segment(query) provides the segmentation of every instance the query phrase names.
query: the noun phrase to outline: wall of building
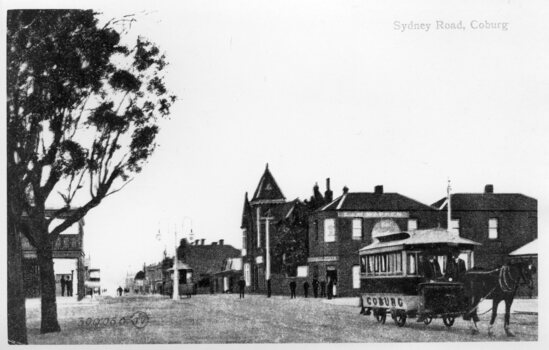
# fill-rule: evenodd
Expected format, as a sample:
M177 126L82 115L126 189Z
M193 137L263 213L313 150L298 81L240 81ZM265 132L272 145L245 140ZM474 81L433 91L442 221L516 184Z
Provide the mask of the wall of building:
M518 248L537 238L537 213L533 211L456 211L452 210L452 219L460 219L460 228L459 232L460 236L467 238L482 244L483 245L475 248L475 266L480 266L488 269L497 267L503 264L508 258L508 254ZM498 218L498 239L490 239L488 235L489 229L489 218ZM447 212L441 210L442 219L445 226Z

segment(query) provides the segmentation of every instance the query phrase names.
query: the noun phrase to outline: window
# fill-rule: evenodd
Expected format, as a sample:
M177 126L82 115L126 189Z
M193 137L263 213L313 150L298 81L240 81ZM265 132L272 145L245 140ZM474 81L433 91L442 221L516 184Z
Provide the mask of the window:
M362 273L366 273L367 269L366 271L367 261L367 257L365 256L361 256L360 259L361 264L360 267L360 272Z
M297 269L297 277L308 277L308 266L298 266Z
M355 289L359 289L360 287L360 266L356 265L352 267L352 276L353 288Z
M360 261L361 263L361 271L359 271L368 275L391 275L402 274L402 261L401 252L391 252L393 253L373 254L375 255L362 256Z
M319 239L319 229L318 220L315 220L314 222L315 236L315 240L318 241Z
M247 254L247 230L245 229L243 229L243 241L242 256L246 256Z
M335 219L325 219L324 222L324 238L325 242L335 242L336 238L335 237Z
M416 253L409 253L407 256L408 260L407 261L407 274L411 274L412 275L417 274L417 258Z
M250 264L248 263L247 262L244 266L244 277L246 286L251 286L251 281Z
M407 230L409 231L413 231L417 230L418 226L418 220L416 219L409 219L408 221L408 225Z
M362 239L362 219L358 218L352 220L352 238L356 240L358 240Z
M450 223L449 231L452 233L458 234L459 236L460 226L460 220L458 219L452 219Z
M491 218L490 217L488 226L489 226L488 232L489 234L489 239L497 239L498 237L498 219L496 218Z

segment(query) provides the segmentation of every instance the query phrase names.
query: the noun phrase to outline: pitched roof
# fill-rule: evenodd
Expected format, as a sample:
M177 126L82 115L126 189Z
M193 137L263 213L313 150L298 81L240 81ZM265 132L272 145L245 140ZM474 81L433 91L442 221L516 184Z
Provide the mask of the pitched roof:
M242 215L241 228L243 228L247 227L250 222L249 221L251 218L251 207L248 198L248 194L246 191L245 196L243 210Z
M256 190L252 199L252 202L257 201L276 201L285 200L285 198L276 182L269 169L267 164L265 171L260 180Z
M196 275L198 276L202 274L211 274L222 270L224 262L227 258L233 258L241 256L241 251L229 245L218 245L220 244L213 245L190 245L186 248L185 253L184 263L190 265Z
M334 210L347 211L366 210L385 211L418 210L433 210L433 208L417 201L397 193L376 193L355 192L351 193L347 193L337 198L327 205L320 209L322 211Z
M514 193L456 193L451 195L451 204L452 210L461 211L477 211L481 210L490 211L537 211L537 200L522 194ZM443 198L431 205L434 207L444 209L446 208L446 197Z
M291 213L298 201L300 200L296 199L295 200L288 202L277 204L273 206L270 208L271 214L275 219L275 221L282 220L288 217Z
M536 238L535 240L534 240L515 250L508 255L512 256L523 256L538 255L538 243Z
M418 230L392 235L397 239L388 240L374 239L374 242L367 246L360 249L360 252L375 250L382 248L414 246L423 245L435 245L439 244L454 247L466 245L466 246L481 245L480 243L461 237L456 233L453 233L441 228L435 228L433 229ZM391 236L387 236L389 239Z

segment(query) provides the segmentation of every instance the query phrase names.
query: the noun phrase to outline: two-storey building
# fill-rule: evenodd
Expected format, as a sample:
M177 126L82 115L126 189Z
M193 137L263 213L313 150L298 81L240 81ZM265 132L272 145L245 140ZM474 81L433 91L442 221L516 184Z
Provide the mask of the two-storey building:
M249 291L256 292L264 292L267 288L267 278L272 276L272 255L273 236L276 232L277 224L290 216L296 206L301 204L298 199L287 202L280 188L276 182L267 165L251 200L249 202L247 192L245 196L241 227L243 235L243 244L242 255L244 280ZM285 282L281 281L272 283L273 291L279 290Z
M85 296L85 256L83 246L84 224L84 220L81 219L59 235L55 243L52 251L56 284L56 296L67 296L67 285L72 286L72 295L80 299ZM25 295L27 298L38 297L41 295L40 290L40 279L36 248L32 246L25 236L21 233L23 278L24 283ZM61 218L52 220L50 226L55 227L65 220L62 218L71 215L72 210L68 210ZM46 211L46 216L51 216L55 210L47 210ZM65 288L63 289L61 283L62 278L65 282Z
M336 282L338 296L352 296L358 294L360 287L360 280L359 249L371 243L374 237L405 231L411 231L439 226L439 219L440 213L434 208L397 193L388 193L383 191L383 186L376 186L374 192L349 192L347 188L343 188L343 194L309 216L309 246L308 271L309 279L316 279L320 281L326 281L330 279Z
M484 193L453 193L450 198L451 217L450 230L457 233L463 237L483 244L475 249L475 265L487 268L494 268L503 264L508 257L509 253L530 242L537 238L537 200L522 194L514 193L495 193L493 185L486 185ZM446 196L432 205L440 209L442 225L446 228L448 204Z

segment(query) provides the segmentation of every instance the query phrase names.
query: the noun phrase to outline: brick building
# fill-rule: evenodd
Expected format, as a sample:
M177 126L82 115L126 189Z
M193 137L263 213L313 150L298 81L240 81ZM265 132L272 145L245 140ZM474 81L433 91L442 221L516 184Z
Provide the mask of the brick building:
M223 239L205 245L205 239L197 240L190 244L180 244L178 250L178 254L180 261L189 266L192 271L192 282L196 284L196 293L210 293L214 287L215 279L214 277L215 273L222 271L227 260L232 258L236 258L241 255L241 251L230 245L225 244ZM189 283L181 281L182 275L180 277L180 283Z
M86 277L85 268L85 256L83 246L84 224L84 220L81 219L59 235L54 245L52 253L54 266L54 271L56 282L56 294L59 298L62 292L61 283L61 278L70 281L72 286L73 296L82 299L85 295L85 289L84 282ZM24 283L25 297L31 298L40 296L40 283L39 268L37 258L36 248L32 246L25 236L21 233L23 279ZM71 215L73 209L63 214L61 218L52 220L51 226L55 227L62 222L64 217ZM46 216L51 216L55 210L51 209L46 209Z
M451 194L451 221L450 230L457 232L463 237L483 244L475 249L475 266L481 266L487 268L494 268L504 263L509 253L530 242L537 238L537 200L522 194L512 193L495 193L493 185L486 185L484 193L457 193ZM446 228L447 218L447 198L445 197L434 203L433 207L441 209L441 224Z
M248 291L255 292L266 292L267 286L266 278L270 271L273 293L280 294L286 283L285 276L281 275L280 264L276 264L280 257L270 256L271 265L267 265L267 251L271 255L273 251L273 246L278 225L291 216L302 203L297 199L287 202L267 165L250 202L246 192L244 203L241 227L243 234L243 244L242 255L244 276ZM270 238L268 243L266 237ZM305 242L306 237L302 237Z
M359 249L371 243L373 237L404 231L437 227L440 223L440 214L436 209L397 193L387 193L383 191L383 186L376 186L374 192L351 192L345 187L341 196L337 198L313 213L309 217L309 244L308 277L311 281L314 277L320 281L326 281L328 277L337 282L337 295L342 296L352 296L358 294L360 287Z

